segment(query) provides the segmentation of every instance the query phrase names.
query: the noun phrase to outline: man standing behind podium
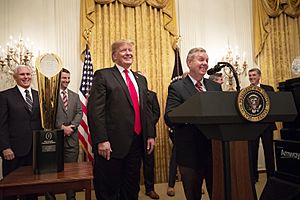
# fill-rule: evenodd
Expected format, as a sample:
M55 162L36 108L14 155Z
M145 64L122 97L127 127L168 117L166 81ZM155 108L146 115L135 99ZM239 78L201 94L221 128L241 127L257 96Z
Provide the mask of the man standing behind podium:
M32 165L32 140L33 130L42 130L38 95L37 91L31 88L32 72L30 67L24 65L20 65L15 68L13 76L16 82L16 86L0 93L0 149L3 160L3 175L4 177L14 170L22 166ZM34 199L32 196L30 199Z
M190 71L186 77L173 83L169 86L166 106L165 121L168 126L172 128L175 134L176 153L176 157L183 183L184 192L187 200L200 200L202 191L201 191L203 180L205 179L208 192L211 200L212 194L212 152L211 141L205 137L199 129L195 125L189 124L173 124L169 118L169 113L198 92L213 91L221 91L221 85L203 77L205 76L208 68L208 56L204 48L193 48L188 53L186 61Z
M98 200L137 200L139 191L140 171L143 150L150 154L153 150L154 144L154 133L152 119L152 113L149 106L147 82L145 77L135 72L130 69L133 62L133 51L134 47L133 42L126 40L120 40L112 43L112 59L115 64L114 67L98 70L95 74L88 103L88 120L92 141L94 156L94 169L93 167L95 193Z
M258 182L259 178L258 169L258 157L259 141L261 137L264 151L265 163L266 167L267 177L273 176L275 172L274 150L273 147L273 131L277 129L275 123L272 123L257 139L253 141L249 141L250 145L250 155L253 168L253 177L252 177L254 182ZM260 84L261 73L260 69L257 68L253 68L248 71L249 80L251 85L260 87L266 91L274 91L273 87L268 85Z
M77 129L83 116L81 104L78 94L67 88L70 82L70 71L64 68L61 70L60 89L58 101L58 105L56 119L56 128L64 130L64 163L78 162L79 148L78 131ZM70 190L66 194L67 200L75 200L75 192ZM46 200L50 200L55 199L55 195L51 193L46 193Z

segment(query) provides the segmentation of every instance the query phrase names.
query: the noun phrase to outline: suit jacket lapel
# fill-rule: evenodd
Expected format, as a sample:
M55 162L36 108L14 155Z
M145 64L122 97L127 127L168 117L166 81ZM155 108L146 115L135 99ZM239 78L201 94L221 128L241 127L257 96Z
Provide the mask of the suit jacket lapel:
M211 87L213 85L209 84L209 83L207 79L203 78L203 82L207 91L211 91L215 89Z
M18 88L16 85L14 88L14 94L15 92L16 99L19 99L16 101L22 102L23 102L23 103L25 110L29 111L27 112L30 113L30 112L27 107L25 100Z
M74 104L73 100L74 100L73 94L69 89L68 92L68 108L66 112L69 113L70 112L72 107L73 107L73 102Z
M60 93L59 92L58 103L58 107L62 109L61 110L65 113L67 112L65 111L63 101ZM70 94L70 92L68 92L68 97ZM69 104L69 97L68 99L68 106Z
M30 91L32 91L33 103L33 108L32 112L34 112L36 108L40 107L39 106L39 103L38 98L39 100L38 94L39 93L33 90Z
M188 76L184 78L183 83L184 81L184 86L191 96L198 92L195 86L192 81L189 77L190 76Z
M119 83L123 89L125 93L127 98L133 108L133 105L129 91L127 86L124 80L117 67L115 65L112 69L112 73L113 75Z

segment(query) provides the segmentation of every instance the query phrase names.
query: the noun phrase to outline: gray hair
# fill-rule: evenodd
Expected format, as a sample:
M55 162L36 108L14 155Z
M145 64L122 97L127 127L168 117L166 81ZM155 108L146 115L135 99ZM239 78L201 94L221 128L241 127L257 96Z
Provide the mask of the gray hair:
M206 53L206 50L204 48L198 47L200 48L193 48L189 51L186 59L186 61L187 65L189 61L193 59L194 59L195 55L199 52L203 52Z
M32 73L32 68L30 66L26 65L18 65L14 68L13 73L13 77L15 78L18 73L19 69L24 67L28 68L31 73Z

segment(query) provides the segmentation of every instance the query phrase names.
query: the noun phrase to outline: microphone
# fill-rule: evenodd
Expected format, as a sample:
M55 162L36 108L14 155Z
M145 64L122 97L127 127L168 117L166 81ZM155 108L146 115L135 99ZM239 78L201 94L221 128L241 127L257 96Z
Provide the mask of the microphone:
M212 68L207 71L207 74L210 75L215 74L215 73L220 71L224 66L225 68L225 65L220 65L220 63L219 63Z
M240 91L240 87L238 77L238 75L235 69L230 63L226 62L218 62L217 65L216 65L212 68L207 71L207 74L210 75L215 74L213 73L219 72L222 68L226 66L230 69L233 74L234 80L235 78L236 86L236 90L239 91Z

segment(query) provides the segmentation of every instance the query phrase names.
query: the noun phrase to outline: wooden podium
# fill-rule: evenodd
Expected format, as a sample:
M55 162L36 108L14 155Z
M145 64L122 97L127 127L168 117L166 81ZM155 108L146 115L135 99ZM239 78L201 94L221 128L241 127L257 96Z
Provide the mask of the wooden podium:
M203 93L198 93L193 96L184 103L172 111L169 116L173 123L188 123L196 125L206 137L213 140L213 200L218 200L222 199L229 200L252 200L257 199L254 186L251 180L249 159L248 152L248 140L255 140L269 125L269 123L276 121L293 121L297 115L297 111L295 105L291 92L268 92L271 104L270 112L267 117L258 123L250 122L241 117L237 108L236 100L238 92L205 92ZM282 102L285 102L285 107L282 106Z

